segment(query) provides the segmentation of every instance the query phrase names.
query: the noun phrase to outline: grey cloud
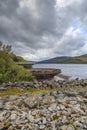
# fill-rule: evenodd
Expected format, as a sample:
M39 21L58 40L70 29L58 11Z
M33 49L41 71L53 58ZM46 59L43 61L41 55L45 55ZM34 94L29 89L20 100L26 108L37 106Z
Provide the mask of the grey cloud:
M10 18L11 17L15 15L17 11L17 9L19 6L19 0L0 0L0 15L3 16L3 15Z
M38 19L35 17L34 16L30 10L29 7L25 7L21 8L20 6L18 7L19 4L17 0L15 3L13 1L13 5L12 4L11 6L12 2L11 0L7 0L5 3L5 1L1 2L1 8L3 15L1 15L1 19L0 24L2 24L2 26L0 26L1 33L1 37L3 34L3 40L5 36L7 38L5 39L10 39L11 41L18 42L25 42L25 45L36 48L40 47L44 47L43 42L44 42L42 37L47 34L49 36L51 34L53 35L55 31L55 27L56 27L54 19L55 14L55 1L51 2L49 0L45 0L41 1L40 0L36 0L36 11L38 15L39 18ZM9 7L14 6L16 11L16 15L13 14L15 13L12 13L14 10L14 8L9 8ZM11 11L12 15L14 16L9 19L10 13ZM51 21L50 18L54 17ZM49 20L48 18L49 17Z
M65 34L68 29L72 26L74 20L78 19L78 27L82 28L86 28L87 26L87 0L80 0L74 1L76 0L70 0L70 3L63 7L59 5L57 5L57 0L33 0L35 1L29 0L0 0L0 39L8 44L9 43L11 43L15 52L16 53L20 55L23 54L27 53L32 54L38 56L38 51L44 49L48 51L49 53L47 56L48 57L50 57L50 50L52 50L51 52L53 56L74 54L75 51L81 51L81 48L86 44L85 39L86 35L84 36L78 35L77 34L75 38L72 34L70 36L66 36ZM44 53L43 57L47 57L46 56ZM64 41L62 39L65 37ZM21 4L20 4L22 1L22 7Z

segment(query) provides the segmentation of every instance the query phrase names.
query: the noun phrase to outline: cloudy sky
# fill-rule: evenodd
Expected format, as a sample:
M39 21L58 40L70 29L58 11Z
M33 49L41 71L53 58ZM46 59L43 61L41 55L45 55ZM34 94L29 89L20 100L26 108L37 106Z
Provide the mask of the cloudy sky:
M30 60L41 60L50 58L58 56L74 56L83 54L87 53L87 0L0 0L0 41L4 42L5 44L9 44L13 46L13 51L18 55L22 55L25 59Z

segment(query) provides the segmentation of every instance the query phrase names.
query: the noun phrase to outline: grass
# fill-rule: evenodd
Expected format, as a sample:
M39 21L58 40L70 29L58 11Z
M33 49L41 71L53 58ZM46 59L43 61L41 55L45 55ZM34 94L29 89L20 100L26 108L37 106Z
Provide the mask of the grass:
M27 89L13 88L11 88L7 90L0 90L0 97L6 96L9 95L7 96L12 95L19 95L27 93L28 94L47 94L53 91L54 91L63 90L58 88L51 89L47 88L49 89L43 89L45 88L39 89L32 88L27 90ZM74 91L78 92L80 90L87 90L87 86L83 87L76 87L71 89ZM68 89L66 88L65 92L69 92L72 90L70 89Z
M12 88L7 90L1 91L0 92L0 97L6 96L9 95L20 95L25 93L30 94L47 94L53 90L51 89L27 89L29 90L25 89L20 89Z

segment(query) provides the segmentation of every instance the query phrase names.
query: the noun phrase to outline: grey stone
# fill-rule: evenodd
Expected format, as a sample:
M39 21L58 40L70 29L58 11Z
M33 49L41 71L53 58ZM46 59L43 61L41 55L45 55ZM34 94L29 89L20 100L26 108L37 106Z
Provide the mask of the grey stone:
M60 130L67 130L67 125L64 125L60 127Z
M37 123L41 121L42 119L43 118L38 118L33 120L35 121L33 122Z
M3 108L3 102L0 102L0 110L4 109Z
M37 96L30 96L30 97L25 99L24 102L25 106L30 108L34 108L37 107L38 103L38 99L39 100Z
M5 116L7 113L7 111L4 111L0 113L0 120L1 122L6 119Z
M74 126L72 125L68 125L67 128L67 130L75 130Z
M39 88L40 86L38 83L34 85L34 88Z
M48 109L49 111L53 111L56 110L57 104L58 103L53 103L53 105L52 103Z
M32 81L28 83L30 87L33 87L34 85L34 83Z
M76 97L77 93L73 91L74 92L70 92L66 94L70 97Z
M39 129L40 127L40 130L44 130L46 126L44 125L40 125Z
M45 117L43 117L42 121L43 119L43 124L46 124L47 122Z
M28 119L31 123L34 122L34 117L30 114L28 114L27 117Z
M15 122L17 118L17 114L16 113L12 113L14 114L11 114L10 119L12 122Z
M62 121L63 125L64 124L68 121L67 120L66 116L63 116Z

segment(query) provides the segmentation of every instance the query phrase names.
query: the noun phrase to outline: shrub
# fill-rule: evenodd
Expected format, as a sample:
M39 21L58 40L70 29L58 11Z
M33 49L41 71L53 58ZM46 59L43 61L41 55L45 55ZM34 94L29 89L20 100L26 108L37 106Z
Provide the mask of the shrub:
M0 83L4 82L3 81L3 77L1 73L0 74Z
M5 82L9 82L9 81L13 82L18 81L27 81L35 79L34 78L30 72L21 66L19 66L14 62L12 58L12 54L8 53L7 51L1 50L0 51L0 83Z

